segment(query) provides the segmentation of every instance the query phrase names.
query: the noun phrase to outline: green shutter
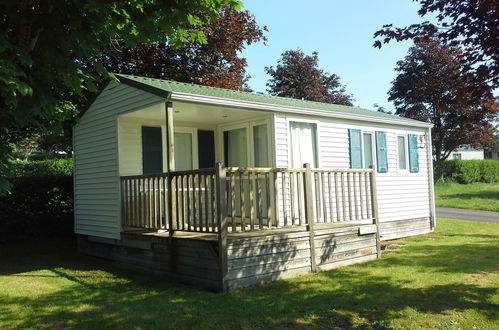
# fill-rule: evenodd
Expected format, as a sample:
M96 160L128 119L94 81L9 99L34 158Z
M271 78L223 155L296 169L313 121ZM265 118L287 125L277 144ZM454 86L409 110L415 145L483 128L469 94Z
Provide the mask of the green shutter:
M142 126L142 146L143 174L149 174L162 173L162 138L161 127L150 127Z
M386 132L382 132L378 131L376 133L376 151L377 167L377 171L381 173L389 172L388 171L388 160L387 149L386 136Z
M409 158L410 172L415 173L419 172L419 163L418 142L418 136L414 134L410 134L409 133L408 138Z
M361 131L358 129L349 129L350 145L350 167L353 169L361 169L362 167L362 154L361 135Z

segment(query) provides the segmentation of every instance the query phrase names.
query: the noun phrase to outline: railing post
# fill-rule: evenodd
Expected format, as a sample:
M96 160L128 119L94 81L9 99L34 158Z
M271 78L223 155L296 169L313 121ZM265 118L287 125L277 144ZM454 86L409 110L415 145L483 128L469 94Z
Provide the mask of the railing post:
M305 168L304 179L304 190L305 194L304 198L305 208L305 218L307 226L307 230L309 233L310 247L311 269L312 273L317 271L316 261L315 244L314 217L313 210L314 205L313 204L312 181L312 175L310 163L303 164Z
M172 243L172 239L174 234L173 221L173 216L175 212L175 208L173 204L173 192L176 188L174 186L171 172L168 172L167 175L167 201L168 207L167 205L168 210L166 211L168 219L168 224L170 243Z
M376 170L372 168L371 177L371 192L372 208L372 212L374 220L374 224L376 225L376 242L377 258L381 258L380 234L379 227L378 203L377 197L376 178Z
M228 289L227 272L228 274L227 237L227 215L226 204L227 200L226 195L226 171L222 164L223 163L216 163L216 190L217 212L218 241L220 276L220 290L225 293Z

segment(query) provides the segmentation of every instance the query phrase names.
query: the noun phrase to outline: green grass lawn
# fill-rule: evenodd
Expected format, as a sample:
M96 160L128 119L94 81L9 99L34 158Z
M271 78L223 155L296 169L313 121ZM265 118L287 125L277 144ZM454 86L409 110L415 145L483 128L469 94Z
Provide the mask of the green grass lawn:
M85 328L89 329L194 328L238 329L243 328L306 328L310 327L368 329L378 328L433 329L496 329L499 322L499 224L443 219L439 219L437 233L391 242L384 252L383 259L325 272L241 290L227 294L215 294L179 285L169 285L163 281L113 267L110 263L78 255L71 244L59 242L0 245L0 329L27 328Z
M436 206L461 208L494 211L499 211L499 183L486 183L464 184L455 184L439 184L435 185Z

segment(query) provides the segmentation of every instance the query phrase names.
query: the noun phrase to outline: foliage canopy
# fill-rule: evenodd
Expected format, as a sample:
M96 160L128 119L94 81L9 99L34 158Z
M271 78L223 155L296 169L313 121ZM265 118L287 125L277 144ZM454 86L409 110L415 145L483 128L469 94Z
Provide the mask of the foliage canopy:
M206 37L199 27L207 24L217 17L225 4L232 8L240 8L241 2L234 0L180 0L176 1L160 0L111 1L87 0L65 1L61 0L47 1L1 1L0 7L0 193L9 187L4 179L9 169L8 162L12 155L13 143L37 131L62 129L61 123L73 118L76 112L75 103L67 100L84 96L86 92L96 92L99 81L113 77L99 61L88 61L104 55L105 44L116 48L133 47L142 43L164 42L179 48L187 42L206 42ZM86 66L80 65L86 60Z
M482 145L490 139L490 124L497 116L497 112L493 106L494 98L491 92L487 89L481 89L482 93L477 99L474 78L462 73L462 64L459 58L459 49L442 46L438 40L434 40L427 42L418 42L410 48L409 53L404 60L399 61L395 70L398 74L392 83L392 87L389 91L389 100L394 102L397 114L402 116L433 123L432 138L435 160L445 160L454 149L463 144Z
M264 71L271 76L267 84L269 93L276 96L287 97L305 100L346 105L352 105L353 100L353 96L345 93L345 86L340 83L340 77L335 74L330 74L318 68L318 52L314 51L311 56L305 54L299 50L288 50L283 53L276 67L266 67Z
M380 48L383 43L387 43L393 40L399 41L411 39L415 41L426 41L437 38L443 43L451 47L458 47L461 51L458 58L463 64L462 71L471 74L475 80L481 82L485 81L496 89L499 83L499 13L497 1L487 0L413 0L422 4L418 14L423 17L429 14L436 13L437 25L427 21L401 28L395 27L391 24L385 25L373 35L376 39L373 46Z

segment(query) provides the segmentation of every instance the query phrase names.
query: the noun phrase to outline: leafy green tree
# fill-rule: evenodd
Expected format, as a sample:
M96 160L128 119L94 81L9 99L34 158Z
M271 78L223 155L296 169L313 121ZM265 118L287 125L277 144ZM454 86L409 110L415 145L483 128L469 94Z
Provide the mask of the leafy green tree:
M95 60L103 64L106 69L111 72L129 74L199 84L207 86L240 90L248 88L245 84L247 79L246 72L247 60L239 56L246 46L259 41L267 41L263 32L267 31L267 27L260 28L252 14L248 11L237 10L224 4L219 15L208 24L199 28L205 35L206 43L193 42L187 43L180 47L175 47L169 43L159 42L148 44L142 43L133 48L125 47L121 49L116 49L110 45L102 56Z
M404 60L399 61L395 70L398 74L392 83L392 87L389 92L389 100L394 102L397 114L402 116L433 123L432 136L435 161L445 160L459 145L482 145L490 140L490 130L491 124L497 116L494 97L491 91L486 88L477 88L482 92L477 99L474 77L462 73L462 63L459 59L459 49L441 45L437 39L427 42L418 42L410 48L409 53Z
M61 0L21 1L0 1L0 193L8 190L7 176L14 143L31 133L61 128L61 123L75 116L76 110L75 103L66 100L81 97L87 92L95 92L99 82L112 76L99 61L90 62L83 68L82 61L99 58L105 49L104 45L113 45L117 48L134 47L141 43L164 42L179 48L187 42L206 42L206 37L199 27L207 24L218 16L224 4L237 9L241 2L234 0L181 0L175 1L159 0L112 1L90 0L65 1Z
M330 74L318 68L318 52L313 52L311 56L305 54L299 50L290 50L283 53L276 67L266 67L264 71L271 76L267 84L268 92L272 95L321 102L348 105L352 105L353 100L353 96L345 93L345 86L340 83L340 78L335 74Z

